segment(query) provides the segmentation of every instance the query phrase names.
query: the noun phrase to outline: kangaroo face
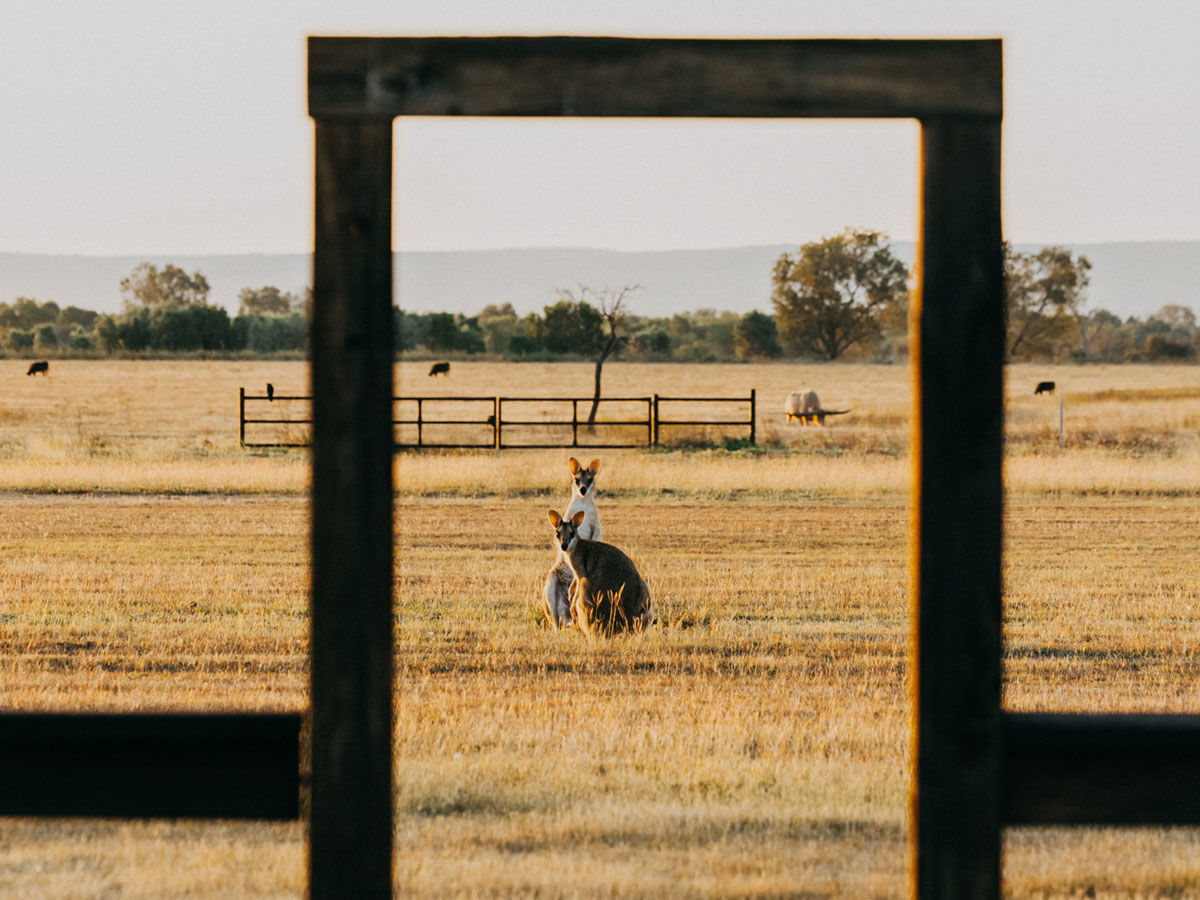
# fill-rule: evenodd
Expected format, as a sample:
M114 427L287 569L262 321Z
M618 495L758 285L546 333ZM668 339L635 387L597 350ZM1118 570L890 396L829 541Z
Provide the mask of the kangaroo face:
M598 459L593 460L588 467L583 467L573 456L569 461L573 479L573 490L579 497L586 497L593 489L594 481L600 464Z
M579 526L582 522L585 514L581 511L575 514L570 520L565 519L552 509L549 513L549 519L556 532L556 542L563 552L569 552L576 540Z

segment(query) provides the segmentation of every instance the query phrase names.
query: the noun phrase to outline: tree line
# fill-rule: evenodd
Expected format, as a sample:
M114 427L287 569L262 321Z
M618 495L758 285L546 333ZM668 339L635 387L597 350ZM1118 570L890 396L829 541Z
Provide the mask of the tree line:
M779 256L771 272L770 312L736 313L706 309L666 316L640 316L628 310L643 288L635 284L618 289L563 288L542 311L519 315L511 303L488 305L477 314L393 312L395 345L400 356L466 356L482 354L513 360L563 359L714 362L780 359L895 361L907 358L907 320L913 277L880 232L848 229ZM121 282L122 312L112 315L22 297L0 305L0 346L14 355L80 355L208 353L232 352L256 355L306 352L310 289L287 293L271 286L241 290L237 315L209 303L209 284L201 273L143 263ZM1190 307L1168 304L1144 320L1086 308L1091 262L1063 247L1049 245L1034 253L1020 253L1006 243L1002 248L1007 322L1006 353L1011 360L1121 362L1195 359L1200 346L1200 328Z
M303 352L307 345L307 313L312 291L284 292L274 287L246 288L239 293L239 312L232 318L224 307L210 304L208 280L199 272L190 273L169 264L161 268L143 262L121 281L122 311L114 315L20 297L11 304L0 303L0 331L5 349L17 355L96 355L206 352L215 353L236 351L262 355L284 351Z

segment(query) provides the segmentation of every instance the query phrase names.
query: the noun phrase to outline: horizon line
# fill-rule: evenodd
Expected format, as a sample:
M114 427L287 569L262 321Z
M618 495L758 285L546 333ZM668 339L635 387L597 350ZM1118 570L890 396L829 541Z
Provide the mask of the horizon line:
M561 245L545 244L424 248L393 248L393 254L413 253L418 254L487 253L552 251L576 251L630 254L707 252L754 249L779 246L798 247L814 241L801 242L780 240L771 242L634 248L623 248L594 245L565 244ZM74 257L90 259L238 256L289 256L312 255L312 249L300 250L265 249L261 250L200 250L95 252L66 250L13 250L0 248L0 255ZM1066 246L1136 244L1177 244L1200 243L1200 237L1180 238L1051 240L1011 239L1013 245ZM889 243L916 244L917 238L888 238Z

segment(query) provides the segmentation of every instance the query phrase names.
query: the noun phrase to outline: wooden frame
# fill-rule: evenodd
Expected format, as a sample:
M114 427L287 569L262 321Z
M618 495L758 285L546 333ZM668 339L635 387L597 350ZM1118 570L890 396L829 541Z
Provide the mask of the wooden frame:
M1002 456L1004 332L1000 199L1002 48L1001 41L738 41L547 37L543 38L310 38L309 107L318 129L316 305L378 304L369 317L379 320L390 303L390 223L382 208L392 177L383 147L395 116L916 117L922 125L922 218L918 266L919 288L910 321L917 426L914 430L915 499L911 524L914 753L911 834L913 895L924 899L1000 897L1000 832L1004 823L1200 821L1197 785L1200 719L1004 715L1000 709L1001 652ZM366 378L367 361L389 352L383 336L314 361L313 378L355 382ZM374 190L369 220L349 210L363 198L330 190L330 171L351 182L347 191ZM341 849L318 847L314 805L314 896L338 896L336 884L317 886L317 860ZM370 561L382 604L390 551ZM1131 765L1144 752L1168 768L1161 778ZM314 517L314 543L337 543L338 533ZM380 719L390 708L389 696L362 697ZM314 798L337 778L314 767ZM348 876L366 863L359 854L336 860ZM382 473L370 496L391 495L390 473ZM372 236L373 243L347 242L346 233ZM337 231L321 224L340 207ZM387 896L382 874L369 896ZM391 794L382 769L375 790ZM336 145L320 137L332 128L341 136ZM326 740L326 725L314 730L314 744ZM378 148L365 157L358 145ZM347 524L359 514L346 507ZM378 289L358 290L365 279Z

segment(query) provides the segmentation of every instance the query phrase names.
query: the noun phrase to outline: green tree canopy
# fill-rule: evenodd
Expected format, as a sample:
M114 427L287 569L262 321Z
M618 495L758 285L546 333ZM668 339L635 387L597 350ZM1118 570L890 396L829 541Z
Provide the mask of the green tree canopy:
M210 287L205 277L198 271L189 275L178 267L168 264L161 270L149 263L143 262L136 267L129 276L120 282L125 310L171 308L182 308L206 305Z
M24 330L31 330L38 325L54 322L60 315L59 305L50 300L41 305L36 300L26 297L17 297L11 306L0 302L0 327L13 328Z
M283 292L273 286L264 286L260 288L244 288L239 294L238 316L283 316L302 311L303 300L288 292Z
M49 351L58 349L59 343L57 335L53 326L49 325L44 325L37 331L36 340L36 346L38 350Z
M543 347L557 354L575 354L590 356L596 353L605 344L604 317L589 302L560 293L565 298L550 306L545 307L538 337Z
M779 355L781 351L778 341L778 331L775 321L771 316L755 310L743 316L736 325L734 338L736 355L739 359L746 360L761 357L773 358Z
M1043 344L1047 337L1061 332L1063 316L1073 316L1082 331L1084 354L1089 354L1087 320L1083 313L1091 263L1085 256L1076 259L1067 248L1056 246L1043 247L1037 254L1024 254L1015 251L1006 241L1003 246L1008 342L1008 356L1014 356L1033 345Z
M836 359L853 346L872 342L880 333L879 312L888 304L904 302L909 274L902 262L893 255L882 232L846 230L840 234L801 246L797 255L782 254L774 266L772 300L779 332L785 346L793 352Z

